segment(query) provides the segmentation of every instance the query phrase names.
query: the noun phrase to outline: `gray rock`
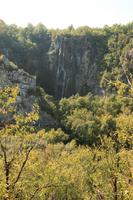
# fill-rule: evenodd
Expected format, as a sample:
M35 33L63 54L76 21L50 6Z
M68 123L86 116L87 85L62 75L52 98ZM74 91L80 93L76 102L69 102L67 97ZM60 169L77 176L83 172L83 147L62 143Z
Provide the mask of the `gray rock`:
M13 63L9 61L4 55L0 56L0 87L1 89L5 87L18 85L20 89L19 95L17 96L16 103L17 112L22 113L22 114L29 113L32 109L34 104L37 103L38 103L38 99L36 95L35 96L36 88L36 77L33 76L26 72L22 69L20 69ZM44 127L54 127L57 125L55 120L54 119L51 115L44 111L39 110L40 118L38 122L37 123L39 128ZM0 121L2 117L0 114Z
M98 77L100 72L99 71L100 68L97 61L98 59L99 53L96 46L91 42L90 43L88 38L84 36L70 37L72 36L57 36L52 42L48 54L49 65L48 68L50 71L51 76L50 79L52 81L53 89L53 93L55 97L59 98L64 97L68 97L76 93L83 95L91 91L91 90L94 92L99 89L98 86Z
M13 86L18 85L20 89L20 93L18 97L17 98L17 107L20 113L21 112L28 112L33 109L32 108L32 107L36 100L36 97L32 95L36 88L36 77L30 75L22 69L19 69L15 64L11 62L3 55L1 55L0 58L0 88L3 88L9 86ZM32 92L32 93L30 92L31 90Z

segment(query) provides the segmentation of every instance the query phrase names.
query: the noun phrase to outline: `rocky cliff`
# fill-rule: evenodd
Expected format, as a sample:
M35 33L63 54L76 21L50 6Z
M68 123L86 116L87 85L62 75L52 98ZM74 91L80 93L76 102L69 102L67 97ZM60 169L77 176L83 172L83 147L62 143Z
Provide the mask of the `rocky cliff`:
M24 69L19 69L15 64L7 59L4 55L0 55L0 89L1 89L8 86L11 87L16 85L19 86L20 91L16 101L17 111L20 113L27 113L31 111L35 103L39 104L40 101L38 100L41 98L45 98L44 96L42 97L41 96L36 90L36 77L31 75L23 70ZM40 118L37 124L39 125L37 126L48 127L52 127L56 126L56 122L51 115L46 111L50 108L41 109L42 106L43 108L43 100L42 100L39 111L40 115Z
M91 31L87 33L81 33L76 35L76 31L74 34L69 33L67 34L62 33L53 35L49 33L42 33L40 28L40 32L35 35L26 29L25 32L26 35L21 35L21 40L17 37L17 44L14 38L9 37L12 45L5 43L0 49L7 57L30 74L36 75L37 79L36 78L37 85L43 87L46 92L55 97L53 98L59 99L63 97L68 97L74 94L78 93L81 95L87 94L89 92L99 94L100 90L99 84L100 76L100 72L102 71L103 63L103 58L105 54L107 47L107 41L106 37L102 32L98 34Z
M48 60L47 73L45 74L44 72L44 78L49 75L49 87L53 89L51 89L51 94L58 98L64 97L68 97L76 93L83 95L91 91L91 92L98 93L100 92L99 85L99 76L101 68L101 61L102 59L101 50L99 50L99 41L94 40L88 36L71 36L67 35L69 36L59 36L52 40L51 45L49 49L47 58ZM44 89L46 84L48 84L48 80L47 83L44 83Z
M35 96L33 95L33 91L35 91L36 85L36 78L33 76L32 76L26 72L22 69L19 69L14 63L10 61L3 55L1 55L0 58L0 88L2 88L4 87L18 85L20 89L20 93L18 97L17 98L17 104L18 110L22 112L23 110L26 112L27 112L31 111L33 104L35 101Z
M53 95L55 99L59 99L62 97L68 97L76 93L83 95L89 92L96 94L101 94L100 84L106 92L110 92L110 86L106 82L104 74L109 80L115 80L119 79L123 80L123 68L132 73L132 67L133 61L132 57L133 39L132 41L133 33L133 23L125 25L113 25L112 27L106 26L102 29L96 28L91 28L86 26L75 29L71 26L63 30L55 29L48 30L44 25L40 24L33 26L30 24L25 28L14 26L9 26L1 21L0 42L0 51L7 57L27 72L37 77L36 81L37 85L43 87L47 94Z

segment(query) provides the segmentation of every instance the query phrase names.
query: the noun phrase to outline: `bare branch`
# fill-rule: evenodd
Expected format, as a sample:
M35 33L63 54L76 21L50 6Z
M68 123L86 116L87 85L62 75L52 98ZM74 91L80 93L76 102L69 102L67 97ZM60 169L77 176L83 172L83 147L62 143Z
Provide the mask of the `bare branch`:
M123 65L122 64L122 68L126 78L128 83L132 89L132 84L129 78Z
M4 159L4 166L6 181L6 185L7 199L8 199L10 185L9 182L9 176L10 172L11 162L8 162L7 159L7 155L5 147L1 144L1 150L3 151Z
M24 168L28 160L30 153L33 148L33 146L26 152L26 156L24 161L23 162L17 177L16 178L16 179L13 184L13 190L16 184L19 180L23 171Z

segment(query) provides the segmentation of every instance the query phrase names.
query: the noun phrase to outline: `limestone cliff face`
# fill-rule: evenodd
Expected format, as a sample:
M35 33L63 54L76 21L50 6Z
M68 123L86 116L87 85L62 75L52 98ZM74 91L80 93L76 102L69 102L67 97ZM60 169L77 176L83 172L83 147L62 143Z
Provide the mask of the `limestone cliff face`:
M0 58L0 88L2 88L4 87L18 85L20 89L20 93L18 97L17 98L17 104L18 110L24 112L22 111L27 112L31 111L34 101L35 103L35 98L33 95L33 91L35 90L36 86L36 79L35 77L30 75L22 69L20 69L13 63L8 60L5 56L1 55Z
M83 36L59 36L51 42L51 46L49 50L48 55L49 64L48 68L50 71L50 79L52 86L53 84L53 89L52 93L53 93L55 97L59 98L64 97L68 97L76 93L83 94L85 94L90 91L97 92L98 88L98 78L100 70L100 63L97 62L99 54L97 44L92 41L90 41L89 37Z

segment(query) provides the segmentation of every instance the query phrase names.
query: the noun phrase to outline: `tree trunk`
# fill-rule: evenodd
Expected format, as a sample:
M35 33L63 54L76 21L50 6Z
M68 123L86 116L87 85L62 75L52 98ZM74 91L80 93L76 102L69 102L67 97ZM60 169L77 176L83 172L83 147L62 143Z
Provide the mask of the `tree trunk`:
M118 200L118 194L117 181L117 177L115 177L114 180L114 200Z

